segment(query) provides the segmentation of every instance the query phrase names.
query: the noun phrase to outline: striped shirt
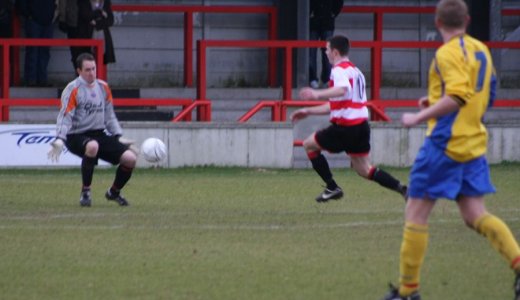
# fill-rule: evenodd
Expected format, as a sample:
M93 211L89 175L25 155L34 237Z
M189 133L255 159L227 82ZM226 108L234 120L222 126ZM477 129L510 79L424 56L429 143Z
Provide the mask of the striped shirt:
M345 126L351 126L359 124L367 120L368 118L368 110L366 106L367 99L365 89L365 78L361 71L350 61L341 61L332 68L329 83L329 87L341 87L345 88L345 93L343 95L329 99L330 107L330 121L338 125Z

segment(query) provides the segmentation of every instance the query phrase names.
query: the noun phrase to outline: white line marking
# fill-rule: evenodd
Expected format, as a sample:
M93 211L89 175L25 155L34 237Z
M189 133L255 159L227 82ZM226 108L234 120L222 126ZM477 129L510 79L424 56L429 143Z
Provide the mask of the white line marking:
M51 225L37 224L33 225L27 224L18 224L0 225L0 230L17 229L54 229L77 230L93 230L97 229L104 230L129 229L136 230L242 230L265 231L292 230L327 229L348 228L359 227L392 226L403 225L403 220L397 221L379 221L370 222L364 221L341 223L322 224L322 223L296 225L272 224L201 224L187 225L183 224L175 225L156 225L152 224L148 225L117 224L111 225L88 225L83 224L79 225ZM430 224L435 224L462 223L462 219L439 219L430 221ZM520 221L520 218L502 219L507 222L515 222Z

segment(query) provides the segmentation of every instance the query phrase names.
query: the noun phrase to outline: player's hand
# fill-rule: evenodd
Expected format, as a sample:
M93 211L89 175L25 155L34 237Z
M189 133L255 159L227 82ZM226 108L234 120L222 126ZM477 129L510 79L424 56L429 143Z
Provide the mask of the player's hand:
M410 127L418 124L418 118L416 113L404 113L401 118L401 120L402 124L406 127Z
M120 136L118 139L120 143L121 143L129 147L129 149L137 155L138 155L140 151L139 151L138 147L135 146L135 140L130 139Z
M427 96L425 96L421 97L418 101L418 105L421 111L422 110L426 108L429 107L429 101Z
M309 114L308 110L306 108L302 108L295 111L290 115L290 118L292 122L296 122L307 117Z
M50 160L55 163L59 161L59 158L63 150L64 146L64 141L61 139L56 138L51 144L51 149L48 153L47 155L49 160Z
M122 137L121 135L118 139L119 142L125 145L130 146L134 144L135 144L135 140L130 139Z
M315 100L317 99L317 95L315 90L309 87L304 87L306 88L302 88L299 93L299 98L302 99L307 100L312 99L310 100Z

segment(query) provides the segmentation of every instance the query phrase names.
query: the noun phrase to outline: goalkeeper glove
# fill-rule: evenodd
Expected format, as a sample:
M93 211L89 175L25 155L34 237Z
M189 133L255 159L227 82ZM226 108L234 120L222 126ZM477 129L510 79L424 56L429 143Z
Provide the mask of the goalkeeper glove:
M51 144L51 149L48 153L48 159L49 159L53 162L58 162L59 160L59 158L63 150L64 146L64 142L62 139L58 138L56 138Z
M139 154L139 149L133 144L135 144L135 140L128 139L121 136L119 136L118 139L119 142L129 147L129 149L137 155Z

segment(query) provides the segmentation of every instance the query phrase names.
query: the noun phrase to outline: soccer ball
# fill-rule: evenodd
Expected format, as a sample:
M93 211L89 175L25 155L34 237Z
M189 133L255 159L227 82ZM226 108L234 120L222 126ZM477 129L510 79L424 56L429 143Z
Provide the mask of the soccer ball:
M145 160L149 162L154 163L159 162L165 158L167 154L167 150L166 146L163 141L157 138L148 138L142 143L141 148L141 152Z

